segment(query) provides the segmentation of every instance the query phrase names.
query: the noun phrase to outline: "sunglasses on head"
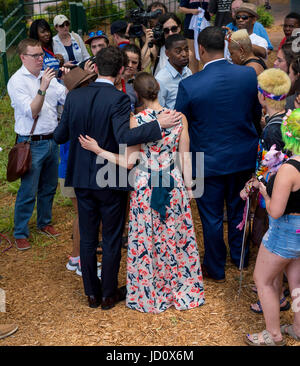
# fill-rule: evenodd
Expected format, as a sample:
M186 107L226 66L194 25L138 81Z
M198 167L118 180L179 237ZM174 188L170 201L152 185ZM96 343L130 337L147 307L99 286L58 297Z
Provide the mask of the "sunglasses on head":
M69 22L65 22L61 25L58 26L61 28L62 28L66 26L70 26L70 23Z
M95 32L94 31L89 33L88 37L89 35L90 39L91 37L100 36L106 36L106 34L101 30L99 30Z
M173 26L169 28L164 28L163 30L166 35L170 33L170 30L173 34L174 33L178 31L178 26Z
M243 20L248 20L249 18L253 18L253 16L247 15L236 15L236 19L238 20L242 19Z
M225 40L229 43L233 43L237 45L239 47L240 51L244 51L243 50L239 42L233 39L232 38L232 32L228 32L225 37Z

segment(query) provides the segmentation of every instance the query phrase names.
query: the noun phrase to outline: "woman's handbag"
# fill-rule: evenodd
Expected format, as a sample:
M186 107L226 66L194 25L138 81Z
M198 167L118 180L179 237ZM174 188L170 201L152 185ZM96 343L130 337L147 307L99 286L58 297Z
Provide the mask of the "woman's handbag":
M16 180L22 176L28 171L30 170L31 166L31 162L32 160L30 146L31 137L35 129L37 123L38 117L36 117L33 124L30 134L29 139L23 142L17 143L17 139L18 135L16 137L16 143L10 151L8 156L7 175L7 181L11 182Z

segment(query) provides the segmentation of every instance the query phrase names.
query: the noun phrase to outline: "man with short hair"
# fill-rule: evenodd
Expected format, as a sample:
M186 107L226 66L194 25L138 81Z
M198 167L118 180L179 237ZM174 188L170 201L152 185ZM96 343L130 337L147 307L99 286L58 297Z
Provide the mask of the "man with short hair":
M128 26L127 22L124 20L117 20L111 24L111 34L113 38L114 42L114 44L120 48L121 48L130 43L129 38L127 34L127 30Z
M106 34L102 30L98 30L98 31L89 33L89 37L85 42L85 44L89 45L92 53L94 56L103 48L108 47L109 43L109 40Z
M15 131L18 136L18 142L31 140L30 145L32 157L32 165L30 170L22 177L15 204L14 225L14 234L16 245L19 250L25 250L31 248L28 240L29 234L28 223L32 215L37 200L37 225L41 232L52 237L59 234L51 224L52 218L52 206L58 179L58 147L53 138L53 132L58 123L57 116L57 103L64 104L66 93L65 87L58 82L53 69L48 68L42 72L44 52L39 41L31 39L26 39L19 42L18 49L23 66L13 74L8 83L7 88L11 100L11 104L14 109L15 121ZM35 120L38 119L32 137L29 136Z
M96 70L99 78L94 82L83 88L72 90L67 97L61 121L54 133L54 137L57 143L64 143L70 140L70 150L66 178L66 186L74 186L78 204L80 236L80 252L82 275L85 293L88 297L89 306L95 308L101 305L102 310L107 310L126 297L126 290L125 286L118 288L118 275L120 263L123 226L126 209L128 187L121 186L119 179L119 170L110 170L107 161L98 161L95 154L82 148L78 139L80 135L88 135L94 138L100 146L114 153L119 153L119 144L135 145L141 143L161 139L161 127L166 128L176 125L180 119L180 114L173 111L162 112L154 121L133 129L128 128L131 109L130 102L128 95L116 89L114 83L116 77L124 71L122 50L116 47L109 46L96 54ZM97 278L97 264L96 251L98 243L99 226L102 221L103 251L101 281ZM102 180L97 178L101 172L107 172L107 177Z
M280 50L282 46L287 40L287 39L291 37L294 30L294 29L299 28L300 28L300 14L299 14L295 12L291 12L286 16L284 20L283 29L285 36L282 40L279 46L278 50Z
M156 78L160 86L160 90L158 96L160 105L169 109L174 109L175 104L177 95L179 82L192 74L192 72L187 66L189 62L189 49L187 40L180 34L173 34L167 38L165 42L166 52L166 56L168 57L168 61L165 67L158 72Z
M256 56L266 59L268 54L268 45L267 41L263 38L254 33L253 29L255 23L258 18L257 9L255 5L250 3L243 3L240 8L237 8L235 18L238 29L246 29L248 33L251 40L253 51Z
M196 152L204 152L204 194L200 197L195 197L202 223L205 249L203 265L203 275L219 282L225 282L226 247L223 236L223 222L224 200L226 201L228 221L228 241L231 259L235 265L239 268L243 233L235 227L243 220L244 201L240 198L239 193L255 168L258 139L258 135L254 123L260 124L261 110L257 96L257 78L254 69L233 64L224 59L224 34L221 27L206 27L199 35L198 39L200 59L204 65L203 70L187 78L180 82L175 108L186 116L189 125L190 145L192 156L193 177L201 178L200 162L196 160ZM247 266L249 251L246 247L245 264Z

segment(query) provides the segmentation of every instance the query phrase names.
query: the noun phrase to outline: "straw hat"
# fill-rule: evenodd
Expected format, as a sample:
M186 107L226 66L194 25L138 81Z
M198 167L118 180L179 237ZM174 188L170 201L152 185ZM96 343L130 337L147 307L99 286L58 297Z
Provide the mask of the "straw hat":
M237 15L240 12L247 12L249 14L258 18L259 16L257 12L257 8L255 4L249 3L243 3L243 5L235 11Z

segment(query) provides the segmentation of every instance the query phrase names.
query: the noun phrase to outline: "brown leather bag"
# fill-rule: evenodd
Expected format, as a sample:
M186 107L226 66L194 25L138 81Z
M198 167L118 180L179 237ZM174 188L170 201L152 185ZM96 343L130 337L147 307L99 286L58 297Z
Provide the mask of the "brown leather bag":
M8 156L7 175L7 180L10 182L14 181L18 179L22 176L28 171L30 170L31 166L32 158L31 154L30 145L31 137L35 129L37 123L38 117L36 117L31 130L30 135L28 140L23 142L17 143L17 139L18 135L16 137L16 143L10 151Z

